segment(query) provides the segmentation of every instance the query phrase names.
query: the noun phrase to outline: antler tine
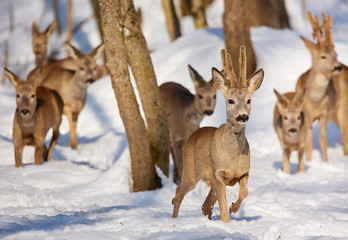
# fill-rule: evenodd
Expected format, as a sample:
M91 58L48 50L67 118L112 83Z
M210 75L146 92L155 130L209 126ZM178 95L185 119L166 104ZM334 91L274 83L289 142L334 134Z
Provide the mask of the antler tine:
M315 17L313 18L310 10L308 10L307 13L307 17L312 27L313 31L313 39L315 40L318 36L318 32L322 33L321 32L321 28L319 22L319 20L317 16L313 16Z
M325 41L328 45L329 46L333 46L334 44L331 31L332 25L332 18L331 16L327 16L325 12L322 12L323 20L322 28L324 29L325 33Z
M239 63L239 80L241 87L247 87L247 69L246 60L247 62L246 55L246 49L244 45L242 45L240 46Z
M230 81L230 87L235 86L237 86L237 80L233 67L232 59L230 54L226 53L226 52L223 48L221 51L221 59L223 68L225 71Z

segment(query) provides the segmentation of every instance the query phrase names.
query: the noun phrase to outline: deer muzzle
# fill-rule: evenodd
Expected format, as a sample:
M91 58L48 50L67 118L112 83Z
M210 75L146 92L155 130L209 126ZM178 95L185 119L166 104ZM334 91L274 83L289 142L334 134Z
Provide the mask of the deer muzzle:
M213 114L213 110L206 110L205 109L204 114L209 116Z
M236 119L237 122L241 123L245 123L249 120L249 116L245 114L241 114L243 115L239 115Z
M21 109L20 111L21 115L25 116L29 114L29 110L25 109Z

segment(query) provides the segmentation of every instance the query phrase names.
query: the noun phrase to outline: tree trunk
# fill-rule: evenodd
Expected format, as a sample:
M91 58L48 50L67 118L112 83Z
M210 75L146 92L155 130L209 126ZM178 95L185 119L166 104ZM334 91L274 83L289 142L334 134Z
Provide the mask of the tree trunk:
M62 29L61 22L59 18L59 7L58 0L53 0L53 4L54 12L55 19L57 22L57 30L59 35L63 34L62 33Z
M138 16L132 0L123 0L123 11L127 10L127 14L124 19L124 26L129 32L125 37L125 42L128 52L128 58L138 89L142 104L146 119L148 133L150 141L150 147L153 160L161 169L166 176L169 177L169 159L170 149L169 134L166 114L165 114L155 74L147 44L141 28L138 21L134 21Z
M96 20L101 39L102 39L102 26L101 21L100 8L98 0L90 0L90 2L92 6Z
M249 6L250 26L267 26L278 29L286 28L290 27L289 23L288 16L285 6L284 0L249 0Z
M249 77L256 69L256 62L251 40L250 35L249 17L248 10L248 0L225 0L225 10L223 16L223 21L225 41L227 52L231 54L233 63L234 69L238 77L239 71L239 49L242 44L246 47L247 57L247 76Z
M72 0L68 0L67 5L67 36L66 43L70 43L71 40L73 35L73 4Z
M122 11L124 2L123 0L99 0L103 27L103 37L105 46L106 64L110 74L120 113L126 132L128 140L130 152L133 184L133 191L137 191L152 190L161 187L161 183L154 166L150 151L150 147L149 140L145 125L140 113L139 108L134 91L132 87L128 70L127 57L127 52L125 44L124 34L127 34L127 29L124 28L122 18L128 13Z
M192 3L191 14L194 20L195 28L198 29L204 28L208 27L206 20L204 4L203 0L192 0Z
M162 3L163 9L165 13L167 25L168 32L170 36L171 41L173 41L179 37L181 36L180 26L179 22L175 9L173 2L173 0L162 0Z

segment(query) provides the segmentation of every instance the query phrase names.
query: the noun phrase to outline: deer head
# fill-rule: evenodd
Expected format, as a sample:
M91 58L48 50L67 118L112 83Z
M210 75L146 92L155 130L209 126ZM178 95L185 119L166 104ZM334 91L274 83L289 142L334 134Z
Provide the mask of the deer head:
M277 105L280 115L281 115L279 120L281 124L280 124L283 130L288 136L295 137L299 137L301 127L303 126L304 120L304 114L302 110L303 101L304 97L304 93L303 91L295 93L280 94L277 90L273 89L277 97Z
M98 46L91 51L90 53L86 54L83 53L79 50L70 44L66 42L66 48L69 56L73 58L76 63L77 67L76 72L79 76L80 80L84 82L82 83L88 84L92 83L96 80L98 79L97 65L96 62L97 60L101 55L104 51L104 47L103 43Z
M57 26L57 22L55 21L49 25L46 29L45 31L41 32L40 33L39 28L36 22L33 23L32 26L31 30L32 34L32 47L35 57L35 62L37 66L39 66L43 64L46 59L47 45L49 39L52 34L56 28Z
M36 79L37 79L39 74L40 74L41 69L37 69L34 73L31 78L26 81L23 80L18 76L6 68L5 67L4 72L6 76L9 80L11 84L15 87L16 95L16 103L18 111L18 114L24 119L30 119L36 111L37 102L36 93L37 84Z
M189 70L191 78L194 84L195 89L196 91L194 105L195 103L195 108L203 115L209 115L213 114L216 102L216 92L217 90L214 85L212 80L208 82L206 82L198 72L190 65L188 65Z
M334 73L341 70L341 67L337 60L337 54L334 48L334 44L331 31L332 23L332 19L330 15L329 17L322 11L323 21L321 25L317 15L313 18L310 11L308 11L308 18L312 27L313 31L313 39L318 41L315 43L301 36L301 38L304 42L307 48L310 52L312 59L312 68L323 73L327 77L331 76ZM325 37L323 31L324 29Z
M226 75L222 74L220 71L213 67L212 70L212 74L214 83L217 89L221 90L223 92L226 102L227 121L231 123L233 127L234 126L239 126L243 127L249 119L249 115L251 110L251 96L253 92L257 90L260 86L263 80L264 73L263 68L254 73L251 77L247 79L246 64L246 51L245 46L242 45L240 48L239 63L239 78L237 79L234 71L232 62L231 55L227 53L223 48L221 51L221 59L224 71L225 71Z

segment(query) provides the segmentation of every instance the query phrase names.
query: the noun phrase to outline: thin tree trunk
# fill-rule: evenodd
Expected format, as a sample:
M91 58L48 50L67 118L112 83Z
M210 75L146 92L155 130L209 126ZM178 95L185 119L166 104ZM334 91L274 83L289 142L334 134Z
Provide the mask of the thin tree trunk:
M53 0L53 4L54 12L55 19L57 22L57 26L58 34L61 35L62 33L62 29L61 22L59 18L59 7L58 0Z
M67 5L67 37L66 42L69 43L70 43L71 40L73 35L73 4L72 0L68 0Z
M155 189L161 187L161 183L154 166L150 151L150 147L149 140L144 121L141 116L135 94L129 76L127 60L127 51L124 38L125 30L122 20L126 13L122 12L124 1L120 0L99 0L103 27L103 37L105 46L106 64L110 74L120 113L127 135L130 150L133 185L133 191L142 191Z
M100 34L101 40L102 38L102 26L101 21L100 8L98 0L90 0L91 4L93 8L95 17L98 25L98 29Z
M242 44L246 47L247 57L247 75L249 76L255 71L256 67L256 62L251 40L250 35L249 17L248 10L248 0L225 0L225 10L223 16L223 22L225 39L225 43L227 51L232 56L233 66L237 75L239 72L239 49Z
M150 141L151 153L155 163L159 166L165 175L169 177L169 157L170 149L169 134L166 114L165 114L152 62L144 35L138 21L133 20L139 18L132 0L123 0L124 11L128 10L125 19L124 26L129 32L125 37L125 42L128 52L128 57L132 72L135 78L142 104L146 119L148 133Z
M206 19L205 12L204 4L203 0L192 0L192 5L191 14L194 20L195 28L198 29L204 28L208 27Z
M175 9L173 2L173 0L162 0L162 4L164 12L165 12L167 25L168 32L170 36L171 41L173 41L181 36L180 25Z

